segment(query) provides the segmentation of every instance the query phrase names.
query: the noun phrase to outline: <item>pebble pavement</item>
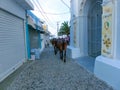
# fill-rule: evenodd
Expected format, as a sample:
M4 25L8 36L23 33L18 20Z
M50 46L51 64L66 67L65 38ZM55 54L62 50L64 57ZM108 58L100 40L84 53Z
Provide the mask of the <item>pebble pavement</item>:
M23 69L21 73L14 79L7 89L8 90L114 90L113 88L103 81L102 81L94 76L93 74L89 72L72 60L68 58L67 57L67 62L65 63L59 59L59 55L54 56L53 49L51 48L47 48L41 53L41 56L40 60L36 60L32 61L33 63L27 67Z

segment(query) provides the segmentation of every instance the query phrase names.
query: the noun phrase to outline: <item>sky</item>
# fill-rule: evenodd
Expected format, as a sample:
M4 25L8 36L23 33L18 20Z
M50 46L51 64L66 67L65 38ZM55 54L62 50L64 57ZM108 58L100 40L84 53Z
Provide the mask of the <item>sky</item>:
M69 22L70 20L70 0L29 0L33 3L34 7L34 10L32 12L39 18L43 21L45 21L48 26L48 30L54 35L57 35L57 21L59 24L59 29L60 27L62 22L67 21Z

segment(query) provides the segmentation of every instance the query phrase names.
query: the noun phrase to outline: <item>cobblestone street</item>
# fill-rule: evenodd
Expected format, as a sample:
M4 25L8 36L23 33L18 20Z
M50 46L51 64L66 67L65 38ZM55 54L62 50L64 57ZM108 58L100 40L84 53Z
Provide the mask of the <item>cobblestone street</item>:
M16 77L12 82L7 89L8 90L113 90L111 86L108 85L104 82L95 77L93 74L87 71L71 59L67 58L67 62L65 63L59 59L59 55L54 56L53 49L51 48L47 48L42 52L40 60L31 61L33 62L27 67L23 69L21 73L17 76Z

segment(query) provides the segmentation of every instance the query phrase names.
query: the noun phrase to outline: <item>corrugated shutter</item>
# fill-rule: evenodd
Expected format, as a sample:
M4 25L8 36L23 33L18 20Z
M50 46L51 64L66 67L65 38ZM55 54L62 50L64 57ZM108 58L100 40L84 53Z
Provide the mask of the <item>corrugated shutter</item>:
M30 38L30 48L33 49L37 48L35 49L39 48L39 44L38 40L39 42L38 33L36 30L29 30Z
M21 60L25 58L25 52L24 31L23 32L24 28L24 20L9 13L0 9L0 73L2 73L18 63Z

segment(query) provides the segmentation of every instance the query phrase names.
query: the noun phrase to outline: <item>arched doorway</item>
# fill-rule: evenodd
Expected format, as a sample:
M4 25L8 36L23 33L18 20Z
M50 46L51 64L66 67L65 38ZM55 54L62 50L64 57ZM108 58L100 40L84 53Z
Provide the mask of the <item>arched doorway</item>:
M88 11L88 22L87 27L88 25L87 29L88 27L88 55L92 57L96 57L100 55L101 53L101 38L102 34L101 36L102 32L101 34L102 30L102 8L101 3L102 5L102 0L91 0L90 5Z

